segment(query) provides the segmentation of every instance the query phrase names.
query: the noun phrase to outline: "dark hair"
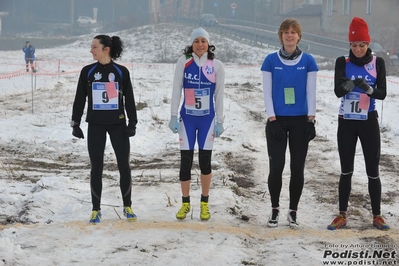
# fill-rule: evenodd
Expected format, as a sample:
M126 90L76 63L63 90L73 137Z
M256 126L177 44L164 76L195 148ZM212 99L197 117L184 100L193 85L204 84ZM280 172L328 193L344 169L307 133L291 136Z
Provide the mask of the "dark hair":
M110 57L115 60L116 60L121 57L122 51L123 53L123 47L124 49L123 43L119 36L113 36L111 37L107 35L98 35L93 38L99 40L100 44L102 44L104 48L107 47L111 48L110 49Z
M214 45L208 45L208 51L207 51L208 53L207 58L212 60L213 59L215 58L215 54L212 52L216 49ZM193 51L192 45L188 45L190 46L186 46L182 51L184 52L182 53L186 55L190 55L194 52Z

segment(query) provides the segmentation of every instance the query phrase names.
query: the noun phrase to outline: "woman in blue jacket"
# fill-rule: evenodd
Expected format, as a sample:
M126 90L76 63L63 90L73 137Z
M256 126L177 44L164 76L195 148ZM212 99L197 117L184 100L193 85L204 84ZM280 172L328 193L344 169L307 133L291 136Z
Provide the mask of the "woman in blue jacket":
M34 69L35 54L35 50L34 46L30 45L29 41L26 41L26 45L22 48L22 52L23 51L25 56L24 56L26 63L26 71L29 72L29 66L31 67L32 71L32 72L36 72L35 67Z

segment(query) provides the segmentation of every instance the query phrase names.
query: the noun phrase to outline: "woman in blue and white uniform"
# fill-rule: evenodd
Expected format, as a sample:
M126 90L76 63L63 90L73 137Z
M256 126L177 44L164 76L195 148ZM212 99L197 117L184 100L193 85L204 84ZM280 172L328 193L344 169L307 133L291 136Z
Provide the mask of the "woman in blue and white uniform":
M191 35L191 44L183 50L183 54L177 61L174 78L171 107L171 118L169 126L173 133L179 133L179 138L181 154L181 158L179 178L181 182L182 198L182 206L176 215L176 219L184 219L190 210L190 193L191 171L193 161L194 149L196 142L199 149L199 163L201 174L201 180L202 192L200 202L200 216L201 220L208 220L211 216L208 205L209 193L212 175L211 160L214 138L219 136L224 132L223 99L225 74L223 64L215 58L214 52L216 46L210 45L209 38L209 34L202 28L196 28ZM178 111L182 94L183 92L183 101L180 111L180 117L178 120Z

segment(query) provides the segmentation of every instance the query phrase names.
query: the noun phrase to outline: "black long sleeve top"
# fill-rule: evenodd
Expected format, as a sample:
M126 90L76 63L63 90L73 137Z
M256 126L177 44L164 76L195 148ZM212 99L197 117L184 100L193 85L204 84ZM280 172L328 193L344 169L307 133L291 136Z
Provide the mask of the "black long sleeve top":
M127 120L125 114L127 114L128 121L131 126L135 126L137 123L137 115L133 89L129 72L127 68L112 61L108 64L103 65L98 62L84 67L81 71L77 87L72 113L72 120L78 124L80 124L86 102L86 98L88 103L87 108L86 122L97 124L116 124ZM93 97L92 82L111 82L113 81L118 84L119 88L118 99L118 109L110 110L93 110Z
M376 86L373 92L369 97L381 100L385 99L387 93L386 76L386 70L384 58L378 57L376 59L377 77L377 81ZM348 92L343 88L343 84L348 77L347 77L345 73L346 65L346 56L342 56L337 58L335 63L334 84L334 89L335 95L339 98L344 96ZM350 50L349 59L355 64L361 66L371 62L373 56L369 48L365 56L361 58L357 58Z

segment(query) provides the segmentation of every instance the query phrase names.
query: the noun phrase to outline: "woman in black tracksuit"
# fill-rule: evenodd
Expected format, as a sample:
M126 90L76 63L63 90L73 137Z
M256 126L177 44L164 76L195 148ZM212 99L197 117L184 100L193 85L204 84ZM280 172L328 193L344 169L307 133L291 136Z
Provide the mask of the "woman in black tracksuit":
M359 17L354 17L349 27L349 37L350 47L349 56L344 56L337 58L335 65L334 90L337 97L341 98L341 105L339 110L337 139L341 168L341 173L339 183L339 213L328 227L329 230L334 230L345 226L347 222L347 215L348 203L351 190L351 180L354 169L354 161L357 142L359 138L362 147L368 180L368 190L370 195L373 218L373 224L376 228L388 231L389 227L381 216L381 183L379 175L379 166L381 143L378 116L375 105L376 99L383 100L386 96L386 78L385 63L383 58L374 56L369 47L370 39L367 23Z
M134 96L129 72L126 67L117 64L113 61L120 57L123 50L123 43L118 36L97 35L93 40L90 51L97 62L86 66L81 70L73 106L71 127L73 127L73 136L84 139L84 134L79 126L87 98L88 103L86 121L88 125L88 149L91 165L90 186L91 184L92 212L89 223L99 223L101 216L101 203L103 160L106 141L106 133L108 133L116 156L120 177L120 185L123 201L123 211L128 220L138 219L131 208L131 189L132 185L131 178L131 171L129 162L130 152L130 144L129 137L135 136L137 117Z

